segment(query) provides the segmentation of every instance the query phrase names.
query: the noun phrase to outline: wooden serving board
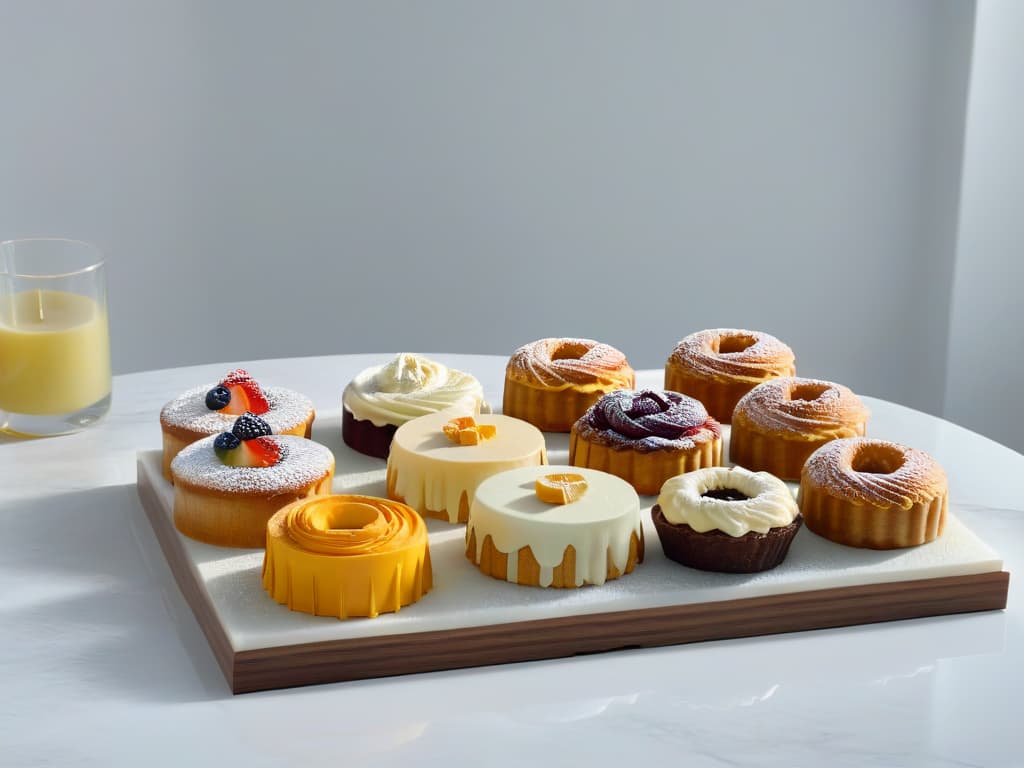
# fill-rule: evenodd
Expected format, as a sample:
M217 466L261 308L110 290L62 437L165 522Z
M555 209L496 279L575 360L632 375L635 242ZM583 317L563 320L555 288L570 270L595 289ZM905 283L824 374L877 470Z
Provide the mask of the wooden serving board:
M374 619L340 620L292 612L268 598L261 586L262 550L223 549L192 541L175 531L172 513L173 488L161 477L159 450L138 455L138 493L177 583L194 613L234 693L572 655L637 647L648 647L1005 608L1009 578L998 555L951 514L944 535L930 544L906 550L879 552L842 547L803 529L799 532L784 563L770 572L749 575L704 573L677 565L663 555L648 512L656 499L641 496L647 556L633 573L599 587L565 590L531 588L504 583L482 575L464 556L464 527L428 520L435 587L419 603ZM337 458L336 493L384 494L384 462L354 453L341 443L338 426L314 429L314 437L332 448ZM567 461L567 436L548 435L549 460L554 464ZM340 413L318 413L317 425L340 423Z

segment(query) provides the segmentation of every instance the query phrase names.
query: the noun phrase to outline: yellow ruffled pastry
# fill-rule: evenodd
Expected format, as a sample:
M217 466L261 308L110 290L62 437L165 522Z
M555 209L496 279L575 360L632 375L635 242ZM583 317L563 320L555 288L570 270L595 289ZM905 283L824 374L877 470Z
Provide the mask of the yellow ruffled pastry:
M404 504L374 497L354 495L324 495L296 502L280 510L268 523L266 553L263 566L263 586L272 598L292 610L342 619L352 617L375 617L381 613L398 611L401 607L417 602L433 585L426 527L421 517Z

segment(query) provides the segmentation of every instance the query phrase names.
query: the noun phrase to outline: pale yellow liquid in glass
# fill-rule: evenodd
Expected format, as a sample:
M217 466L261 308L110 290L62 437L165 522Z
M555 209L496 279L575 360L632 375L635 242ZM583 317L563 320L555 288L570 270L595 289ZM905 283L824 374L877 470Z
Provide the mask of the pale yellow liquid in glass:
M108 320L105 310L92 298L62 291L33 290L0 297L0 410L27 415L57 415L74 413L94 404L111 392L111 377Z

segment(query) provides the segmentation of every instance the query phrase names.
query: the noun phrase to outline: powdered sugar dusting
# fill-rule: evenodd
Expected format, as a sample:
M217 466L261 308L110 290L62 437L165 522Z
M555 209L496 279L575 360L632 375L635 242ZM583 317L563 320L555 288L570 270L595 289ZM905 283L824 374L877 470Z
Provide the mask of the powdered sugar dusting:
M161 423L168 426L209 435L215 435L229 430L238 416L208 409L205 402L206 393L218 383L209 383L189 390L165 405L161 411ZM270 387L262 389L270 408L268 412L259 416L268 423L275 434L290 431L308 419L313 410L313 403L303 395L285 388Z
M784 377L766 381L756 386L738 402L733 418L733 423L744 420L766 431L840 437L852 437L863 433L863 426L870 414L859 398L847 387L827 381L795 377ZM821 392L813 399L801 399L797 397L805 390Z
M223 464L214 451L215 436L208 437L191 444L178 453L170 465L174 480L206 489L228 493L271 495L281 492L301 490L323 478L334 467L334 457L331 451L319 443L294 435L277 435L271 438L282 447L282 459L273 467L230 467Z
M590 385L597 384L612 388L627 388L633 386L634 372L628 363L624 354L616 348L588 339L566 338L548 338L538 340L517 349L510 358L507 367L507 375L514 380L534 386L557 388L573 385Z
M944 470L930 455L923 451L887 441L864 438L844 438L827 443L812 454L804 465L802 482L810 482L837 497L881 507L898 506L905 509L922 502L927 502L946 490L947 482ZM853 466L872 453L896 457L903 462L891 472L856 471Z
M792 376L795 372L795 357L791 349L777 338L766 333L741 329L708 329L691 334L681 340L669 358L669 364L675 364L694 375L715 378L734 378L758 381L777 376ZM740 351L720 352L723 342L751 339L753 343Z
M579 438L617 448L629 448L643 452L672 448L677 449L692 449L695 445L720 437L721 428L717 421L709 416L701 402L678 393L655 390L618 390L604 396L577 421L574 428Z

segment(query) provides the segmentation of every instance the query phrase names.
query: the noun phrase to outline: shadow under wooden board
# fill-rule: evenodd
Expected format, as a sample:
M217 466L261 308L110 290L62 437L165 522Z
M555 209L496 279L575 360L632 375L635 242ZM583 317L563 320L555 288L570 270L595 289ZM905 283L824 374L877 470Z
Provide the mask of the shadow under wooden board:
M261 551L216 548L187 539L174 529L171 505L174 490L160 475L160 452L139 453L137 492L178 585L194 613L234 693L442 670L642 647L650 647L1006 608L1009 578L996 554L952 515L942 538L924 547L885 553L841 547L801 529L785 562L773 571L756 575L708 574L677 566L663 556L649 519L650 498L644 506L647 558L634 573L600 587L564 590L518 587L481 575L464 556L463 527L429 521L436 587L418 604L372 619L339 620L290 612L267 597L260 582ZM334 492L358 491L383 493L383 471L345 473L340 465Z

